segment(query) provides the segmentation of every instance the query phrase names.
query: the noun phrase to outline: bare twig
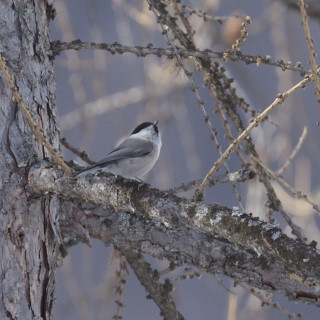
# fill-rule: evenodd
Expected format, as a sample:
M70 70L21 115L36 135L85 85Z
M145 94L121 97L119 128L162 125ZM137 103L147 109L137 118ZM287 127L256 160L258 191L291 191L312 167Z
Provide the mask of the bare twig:
M320 112L320 84L318 74L318 72L315 59L315 54L313 46L313 41L310 34L309 26L307 20L307 15L304 0L299 0L299 5L302 19L302 23L305 33L307 41L309 54L310 63L312 70L313 78L318 105Z
M22 99L22 98L17 88L14 84L12 79L8 71L6 64L1 55L0 56L0 66L5 76L6 82L12 93L15 100L18 104L26 118L32 130L38 139L39 139L43 146L45 146L51 155L55 163L69 176L72 172L72 171L65 163L60 155L58 155L56 151L47 140L42 130L38 128Z
M215 273L213 276L214 278L218 283L219 284L229 293L232 295L235 295L235 292L234 292L225 284L221 278L219 278Z
M223 126L224 126L226 132L226 136L229 140L230 142L234 140L234 137L233 137L231 128L227 116L226 118L225 110L220 102L217 97L217 96L212 94L212 96L216 105L217 110L221 118ZM241 160L243 164L246 164L246 161L243 155L241 154L239 149L237 148L235 151L237 155ZM257 114L255 111L254 114Z
M242 28L240 32L240 36L232 46L230 53L233 54L237 51L240 50L240 46L246 39L248 33L247 30L248 27L251 22L251 18L248 16L247 16L242 24Z
M192 28L187 18L184 13L180 8L180 6L176 3L173 7L180 18L188 33L189 37L188 41L191 47L196 48L193 37L194 33L193 34ZM218 140L216 131L213 127L210 120L209 116L208 116L203 103L198 103L204 115L205 120L208 124L213 139L215 143L220 156L222 155L221 146ZM244 41L247 34L247 27L250 22L250 18L248 16L246 20L242 25L244 27L241 31L240 39L238 39L234 48L234 52L240 47L240 43ZM199 61L193 57L193 61L198 70L202 71L207 82L209 83L210 75L207 71ZM216 93L211 86L208 86L211 94L217 105L218 113L220 109L220 115L223 114L222 107L221 107ZM241 210L244 210L243 207L240 194L239 193L234 182L232 182L233 190L237 198ZM181 61L180 62L184 70L186 75L193 85L193 82L191 79L192 75L187 73L185 68L183 66L183 60L176 54L177 59ZM229 173L229 168L226 162L223 164L225 168L227 173ZM236 148L236 152L242 160L240 153ZM228 126L226 121L225 126L228 133ZM171 42L172 47L174 47L173 42ZM194 86L195 90L196 94L197 90ZM173 32L175 30L170 30Z
M204 22L209 21L209 20L216 21L220 23L224 22L225 20L237 18L238 19L245 19L245 16L238 15L224 16L213 16L204 11L200 10L196 10L191 8L186 5L182 5L182 9L187 12L188 12L190 16L193 15L195 15L201 18L203 18ZM172 3L174 1L167 1L168 3Z
M191 42L194 42L194 38L193 37L195 33L195 32L192 28L192 27L184 13L182 9L181 8L180 4L177 3L179 2L173 1L171 4L175 11L176 15L180 17L180 19L184 26L186 30L188 35Z
M257 158L252 157L252 159L261 165L272 177L278 181L294 194L297 198L302 200L311 205L313 209L320 213L320 207L309 199L306 195L302 194L302 192L298 190L297 190L291 186L277 173L272 170L259 159Z
M234 172L225 174L213 177L208 186L211 187L217 185L229 183L233 182L244 182L248 180L253 178L256 174L254 172L250 170L244 169L245 170L241 170ZM185 192L189 190L194 188L199 187L202 181L201 179L197 179L199 180L194 180L185 184L182 184L181 186L171 189L170 188L170 192L176 193Z
M256 289L250 288L243 284L244 283L239 283L239 285L247 291L249 292L256 297L262 302L262 305L267 305L277 310L286 315L290 319L303 320L301 313L296 315L289 312L278 304L278 303L273 302L272 299L261 293L259 293Z
M174 287L179 283L185 280L194 278L195 277L200 278L201 276L201 272L204 272L200 269L195 269L197 270L189 270L178 277L172 282L173 287Z
M126 258L130 266L141 283L149 293L147 297L152 298L161 310L161 313L165 319L180 320L184 320L184 317L179 313L173 300L171 294L173 287L171 282L167 278L164 284L160 284L157 277L153 271L149 263L145 261L141 255L138 251L131 248L118 248L121 252Z
M76 155L80 157L82 160L90 165L92 165L96 163L97 162L93 161L90 159L85 151L81 151L73 146L67 141L65 137L64 137L60 139L61 144L66 148L72 152Z
M246 110L248 106L247 102L236 94L236 90L231 84L233 80L225 74L225 68L219 66L219 63L208 57L192 57L196 64L198 70L203 73L205 84L209 89L212 96L217 98L221 102L228 116L232 121L238 132L238 135L242 135L245 130L245 127L241 118L237 111L238 106L242 107ZM163 33L167 35L170 30L175 41L180 41L181 46L193 51L196 50L195 46L190 40L190 36L180 29L176 22L176 17L171 16L163 3L153 0L148 0L150 7L155 13L158 22L162 27ZM264 185L267 191L268 201L268 207L273 210L284 212L282 205L276 194L274 189L271 184L269 176L261 166L257 165L256 170L260 180ZM246 148L246 153L250 156L259 157L249 135L244 140ZM292 232L302 241L306 241L296 227ZM177 53L177 47L173 46L177 58L180 66L184 67L181 62L181 58ZM263 61L258 56L256 60L258 67ZM262 59L269 61L272 59L268 56ZM190 89L198 91L196 86L195 86ZM266 118L265 116L260 118L262 122ZM200 106L199 101L197 95L197 101ZM289 62L286 65L292 66ZM280 64L284 61L278 61ZM193 75L189 73L190 78ZM225 165L225 161L221 162ZM189 75L185 72L187 76Z
M313 79L313 75L309 75L302 80L283 94L279 94L272 104L269 106L251 122L249 126L232 142L227 149L220 158L216 161L212 167L206 175L203 181L195 193L194 198L198 200L203 198L204 189L206 188L213 174L217 171L219 167L230 155L239 143L246 138L251 131L277 106L283 103L286 98L298 89L305 86L309 82Z
M167 274L175 270L178 266L174 264L170 263L170 265L166 268L162 270L158 271L159 278L166 274Z
M169 44L173 50L176 58L178 62L178 66L182 68L186 76L189 80L191 84L191 90L195 95L199 106L204 116L205 121L208 125L211 135L211 137L214 141L217 147L220 157L222 154L221 147L217 138L217 131L213 126L211 122L210 118L205 108L205 102L201 98L197 87L194 82L193 77L193 73L188 71L184 63L182 58L177 51L177 48L174 44L174 38L178 35L183 35L182 31L176 26L175 20L168 17L164 18L159 9L151 5L153 11L158 20L163 32L166 36ZM192 28L184 14L177 3L174 7L176 15L179 16L184 26L188 33L188 37L179 37L182 46L194 49L196 48L193 42L192 43L193 33ZM205 77L210 78L209 74L202 67L201 63L196 59L192 56L194 62L197 69L204 71ZM243 207L241 201L241 197L237 190L235 185L232 182L234 192L236 196L240 207L243 211ZM229 170L227 163L225 161L223 164L228 174ZM169 27L173 35L170 37L167 31ZM215 98L215 93L211 91L212 94Z
M117 300L115 301L117 305L117 308L116 313L113 317L113 319L118 320L122 319L120 312L124 305L122 301L123 297L124 285L126 283L126 279L129 274L127 264L124 258L118 250L115 250L114 254L115 258L119 261L119 268L117 272L116 270L116 275L118 282L117 286L115 290L115 291L117 295Z
M278 175L281 175L285 169L289 166L293 159L299 151L302 145L306 138L308 132L307 127L304 127L303 130L302 134L299 139L298 143L292 152L289 157L285 162L283 165L277 172Z
M228 55L228 60L235 61L242 61L248 64L264 64L281 68L283 71L290 70L299 72L303 75L311 73L311 70L302 67L300 62L293 64L290 62L284 62L281 58L276 61L272 61L269 55L264 56L256 55L243 55L241 52L237 51L233 54L229 54L226 52L215 52L208 49L202 50L189 50L178 48L173 49L171 48L156 48L150 43L145 47L141 46L129 47L116 42L112 44L102 43L92 43L84 42L78 39L70 42L53 41L51 45L53 56L59 55L62 51L69 50L81 50L85 49L100 50L104 50L114 54L132 53L139 57L144 57L148 55L155 55L159 57L164 56L169 59L173 59L175 55L175 50L183 58L187 58L191 56L196 58L211 59L218 59L223 60L226 54Z

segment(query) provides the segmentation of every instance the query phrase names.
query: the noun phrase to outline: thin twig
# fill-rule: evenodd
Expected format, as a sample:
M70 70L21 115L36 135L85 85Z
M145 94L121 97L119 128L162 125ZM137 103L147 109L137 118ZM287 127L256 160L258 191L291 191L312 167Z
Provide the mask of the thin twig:
M233 295L235 295L235 292L234 292L228 287L227 286L223 281L223 280L219 278L215 273L213 276L214 278L218 283L219 284L228 292Z
M239 285L247 291L249 292L256 297L262 302L262 305L267 305L277 310L286 315L290 319L303 320L301 313L296 315L289 312L285 309L284 308L279 306L279 304L271 301L272 300L267 298L269 297L265 297L255 289L247 287L247 286L242 283L238 283Z
M310 34L309 26L307 20L307 15L304 0L299 0L299 3L302 20L302 24L304 29L307 41L309 54L310 64L312 69L313 79L315 87L315 91L317 99L319 110L320 112L320 84L318 74L318 72L315 59L316 54L315 54L313 46L313 41Z
M66 148L79 157L85 162L89 164L89 165L93 165L97 162L91 160L88 156L88 155L85 151L81 151L73 146L67 141L65 137L64 137L60 139L61 144Z
M140 282L145 288L148 292L147 298L152 299L157 305L160 309L162 314L165 319L169 319L184 320L184 318L177 308L171 296L173 288L172 284L169 279L165 280L164 284L159 283L159 279L154 270L153 270L148 262L144 260L140 252L131 248L126 248L122 247L118 248L125 257Z
M277 106L285 101L286 98L298 89L305 86L309 82L313 79L313 75L309 75L302 80L283 94L279 94L272 104L269 106L251 122L249 126L232 142L227 149L220 158L216 161L212 167L206 175L202 183L196 191L194 197L195 200L199 200L203 199L203 194L205 189L209 183L210 180L213 175L218 169L222 163L226 160L241 141L244 140L253 129L255 127Z
M159 277L159 278L166 274L167 274L173 271L174 270L176 269L174 268L173 268L171 264L170 265L170 266L160 271L158 271Z
M302 194L302 192L298 190L297 190L290 185L277 173L272 170L259 159L252 156L252 159L255 161L265 169L274 179L278 181L294 194L297 198L302 200L311 205L313 209L320 213L320 207L309 199L306 195Z
M245 170L241 170L234 172L225 174L213 177L212 178L208 186L209 187L222 184L238 182L244 182L248 180L253 178L256 174L254 172L250 170L244 169ZM190 182L183 184L180 186L169 190L170 192L175 193L185 192L191 190L191 189L199 187L202 181L201 179L197 179L199 180L194 180Z
M240 37L237 39L236 40L235 44L233 44L231 50L230 49L230 54L234 54L235 52L240 50L240 45L245 41L248 34L247 29L250 23L251 23L251 19L250 16L247 16L242 24L242 28L240 32Z
M196 49L193 39L193 31L188 19L186 17L178 4L174 4L173 6L176 12L176 15L179 16L183 24L186 29L189 36L188 41L191 47ZM215 129L212 125L209 117L206 111L204 103L203 103L198 100L201 103L198 103L204 115L205 120L207 123L211 132L212 138L215 143L220 156L222 155L221 146L219 142L217 137L217 133ZM244 41L247 34L247 27L250 22L250 18L247 17L246 21L242 24L243 26L243 30L241 30L241 34L240 38L236 43L239 49L240 43ZM210 75L207 71L199 61L193 57L193 61L197 69L201 71L204 75L204 79L210 79ZM182 58L176 53L176 56L186 75L189 79L193 85L192 74L187 73L185 67L184 67ZM237 198L241 210L244 210L241 200L241 197L238 191L234 182L232 182L233 190ZM215 90L213 90L212 86L209 86L210 91L213 98L216 101L218 110L222 110L217 96ZM226 162L223 163L227 173L230 173L229 168ZM171 41L170 44L174 49L173 41ZM197 93L197 88L194 87L194 92ZM237 154L241 153L236 150ZM161 26L163 24L160 22ZM175 30L170 30L173 32Z
M204 11L200 10L196 10L191 8L186 5L182 5L182 9L186 11L190 14L190 16L194 14L199 17L202 18L203 18L204 22L211 20L214 21L221 23L226 20L233 19L245 19L245 16L238 15L224 16L213 16ZM170 2L174 2L172 1L167 1Z
M198 269L194 270L190 270L184 273L178 277L174 280L172 282L173 287L177 286L176 285L184 280L186 280L191 279L195 277L200 278L201 276L201 269Z
M214 141L217 147L220 157L222 154L221 147L217 138L217 133L210 120L210 118L204 106L205 102L201 98L198 90L193 80L193 73L188 71L184 63L182 58L177 51L177 48L174 44L174 37L177 35L183 35L182 31L176 26L175 20L163 19L163 16L158 12L154 6L151 6L154 13L158 20L164 34L165 34L169 44L173 50L179 66L182 68L186 76L189 80L191 84L191 90L195 95L199 106L204 116L205 121L208 125L211 135L211 137ZM196 48L192 41L192 29L188 21L185 17L179 6L174 6L177 16L179 16L185 28L188 32L188 37L183 37L184 41L180 38L181 45L191 48ZM244 210L241 202L241 198L233 182L233 189L235 193L241 209ZM198 60L192 57L195 64L198 69L202 70L201 65ZM223 164L228 174L229 170L227 163L225 161ZM167 31L168 27L170 29L173 35L170 37ZM209 77L207 73L204 74ZM149 0L148 2L151 4Z
M289 70L300 72L302 76L311 73L311 70L302 67L300 62L293 64L290 62L284 62L281 58L276 61L272 61L269 55L264 56L256 55L245 55L238 51L233 54L229 54L228 52L215 52L208 49L202 50L190 50L178 48L160 48L154 47L152 43L150 43L145 47L141 46L129 47L116 42L112 44L102 43L94 43L84 42L78 39L70 42L53 41L51 44L51 48L54 56L59 55L62 51L71 50L78 50L89 49L104 50L109 52L112 54L117 54L130 53L134 54L138 57L144 57L148 55L154 55L159 57L164 56L172 60L177 51L182 58L187 58L191 57L207 59L218 59L223 60L226 54L228 54L228 60L235 61L242 61L248 64L264 64L280 68L284 71Z
M116 250L115 250L114 254L115 258L117 258L119 262L119 268L117 272L116 270L116 275L118 282L118 284L115 290L117 297L116 301L115 301L117 305L116 313L113 317L113 319L118 320L122 319L122 317L120 314L121 310L124 306L123 302L123 297L124 285L126 282L126 280L129 275L128 267L126 261L123 256L122 256L120 251Z
M296 146L290 155L288 159L287 159L283 165L277 172L278 175L281 175L284 171L290 164L296 155L299 151L302 145L306 138L308 132L307 127L304 127L303 130L302 134L300 137L298 142Z
M189 36L191 42L193 43L194 41L193 37L195 33L195 31L193 31L192 27L187 18L184 14L183 10L182 10L180 5L176 1L172 1L171 4L175 11L178 16L180 17L181 21L186 29L187 33Z
M216 95L219 100L223 103L223 106L238 131L239 136L245 131L243 123L236 109L240 105L241 107L248 108L248 105L244 99L238 97L234 89L231 85L233 80L225 75L225 68L219 66L218 62L214 61L209 57L204 56L194 59L198 64L196 69L204 74L205 85L210 88L210 92L213 97ZM177 19L169 14L166 10L165 5L161 2L154 0L148 0L151 10L158 10L159 14L156 13L158 23L162 25L163 33L167 35L169 29L172 33L174 39L179 41L186 48L190 50L196 50L195 46L190 40L190 36L181 30L176 23ZM267 191L268 200L268 206L274 210L285 213L279 200L271 184L269 176L261 166L257 165L256 167L259 178L264 185ZM259 157L249 135L244 140L246 147L246 151L250 156ZM302 241L306 241L299 229L293 226L292 232ZM265 61L270 61L272 57L268 56L263 58L255 56L258 67ZM289 62L285 64L281 59L277 62L284 66L283 71L288 66L292 66ZM173 46L179 65L183 66L177 54L178 48ZM300 67L302 63L297 63L296 66ZM235 55L243 55L237 51ZM262 121L267 117L262 117L261 120ZM197 89L197 86L190 89ZM204 196L201 194L200 199ZM222 162L225 166L225 161Z
M234 137L233 137L231 128L229 122L229 118L226 117L225 113L225 109L221 104L217 96L212 94L217 110L220 116L222 121L222 125L224 126L226 132L226 136L229 140L230 142L234 140ZM238 147L235 151L237 155L244 165L245 164L247 163L244 157L240 152L239 148Z
M0 66L5 76L6 82L12 93L15 100L18 104L26 118L32 130L35 135L46 148L51 155L54 161L67 175L71 175L72 171L65 163L62 158L54 149L48 142L43 132L37 126L27 108L23 101L21 96L17 88L14 84L12 79L8 71L6 64L1 55L0 56Z
M216 21L220 23L221 23L225 20L231 19L234 18L245 19L245 17L240 15L224 16L213 16L204 11L200 10L196 10L186 5L181 5L181 8L185 11L189 13L189 17L190 16L194 14L199 17L202 18L203 18L204 22L208 21L209 20ZM165 2L171 6L173 6L177 4L177 1L173 0L165 0L162 2Z
M206 69L208 68L203 68L203 64L199 62L200 61L194 58L193 59L197 67L202 73L206 83L213 98L217 105L217 109L223 110L221 109L223 109L220 105L215 86L213 86L211 80L210 81L212 74ZM217 137L217 133L214 129L214 131L212 131L212 137L217 147L220 157L223 155L220 144ZM242 204L241 197L238 191L234 182L232 182L233 190L236 196L241 210L244 211L244 209ZM230 171L228 166L226 162L223 162L223 165L226 170L227 173L231 172ZM236 154L240 154L240 153L237 146L235 149ZM205 109L204 105L200 105L201 109L205 111ZM210 118L206 116L206 112L204 112L205 120ZM209 126L213 127L212 126L210 121L207 121ZM243 157L239 157L240 159Z

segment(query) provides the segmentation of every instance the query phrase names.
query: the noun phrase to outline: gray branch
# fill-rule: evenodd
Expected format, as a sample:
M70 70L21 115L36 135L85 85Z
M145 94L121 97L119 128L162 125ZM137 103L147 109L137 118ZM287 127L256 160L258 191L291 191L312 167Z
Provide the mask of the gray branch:
M186 264L201 268L213 274L226 274L236 281L244 282L255 288L266 289L285 295L290 299L320 306L320 294L318 289L320 284L320 254L314 247L288 237L280 229L249 214L240 212L238 208L228 208L216 204L212 205L195 202L147 186L140 187L136 182L105 174L98 176L90 175L76 179L62 176L61 172L48 167L39 166L31 169L29 173L29 185L33 194L56 194L65 203L59 207L66 209L58 215L57 227L62 237L87 239L93 237L120 248L130 247L158 258L165 258L176 264Z
M320 4L318 0L305 0L306 7L307 13L309 16L318 20L320 16ZM281 3L289 8L300 12L298 1L294 0L277 0L278 2L282 2Z
M140 250L133 250L129 246L118 248L125 256L128 262L135 273L140 282L146 289L149 293L151 299L152 298L161 310L161 314L165 319L172 320L184 320L184 317L177 311L176 306L170 294L174 288L171 283L167 278L164 284L160 284L157 277L154 272L151 268L150 264L143 259L140 253Z
M214 187L212 186L223 184L237 182L244 182L255 177L255 175L254 171L247 169L243 169L238 171L224 174L213 177L210 181L208 185L208 187ZM176 194L181 192L185 192L195 188L199 187L202 182L202 179L198 179L187 183L185 183L178 187L171 189L170 191Z
M165 57L169 59L174 59L175 55L175 51L170 48L156 48L150 42L146 47L140 46L130 47L116 42L112 44L91 42L91 43L82 41L78 39L70 42L52 41L51 46L53 56L59 55L62 51L69 50L82 50L86 49L95 50L104 50L109 52L112 54L117 54L130 53L134 54L138 57L145 57L149 55L155 55L159 57ZM216 59L236 61L242 61L248 64L255 64L259 63L277 67L286 70L298 71L303 75L310 73L311 71L302 67L300 62L298 62L294 65L290 62L286 62L281 59L276 61L272 61L270 56L249 55L245 55L238 51L234 53L224 52L217 52L207 49L202 51L200 50L188 50L179 48L175 48L181 57L185 58L194 57L204 59Z

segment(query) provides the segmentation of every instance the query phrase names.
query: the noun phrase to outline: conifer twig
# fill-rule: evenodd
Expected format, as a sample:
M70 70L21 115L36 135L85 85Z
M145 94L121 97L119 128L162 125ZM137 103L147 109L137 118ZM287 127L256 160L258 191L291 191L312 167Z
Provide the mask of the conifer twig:
M319 80L317 67L315 59L316 54L315 53L313 45L313 40L312 40L307 19L307 15L304 0L299 0L299 4L301 15L302 20L302 24L304 29L307 41L310 63L312 71L314 84L315 86L315 91L317 99L319 110L320 112L320 84Z
M309 75L294 86L287 91L282 94L279 94L272 104L269 106L251 122L247 128L232 142L230 144L226 151L222 155L213 165L209 171L206 175L198 189L195 191L194 198L196 200L200 200L203 198L204 190L208 185L214 173L217 171L221 164L227 160L233 151L241 141L243 141L253 129L255 127L278 105L283 103L286 98L298 89L305 86L309 82L313 79L313 75Z

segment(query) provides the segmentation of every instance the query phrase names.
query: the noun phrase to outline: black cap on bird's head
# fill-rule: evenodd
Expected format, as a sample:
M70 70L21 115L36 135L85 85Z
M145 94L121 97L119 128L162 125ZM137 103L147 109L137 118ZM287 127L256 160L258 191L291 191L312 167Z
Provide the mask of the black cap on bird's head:
M146 128L150 126L153 126L157 134L159 131L157 125L157 124L159 120L158 120L153 123L149 122L144 122L139 125L135 128L131 134L132 135L137 133Z

